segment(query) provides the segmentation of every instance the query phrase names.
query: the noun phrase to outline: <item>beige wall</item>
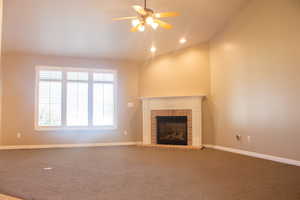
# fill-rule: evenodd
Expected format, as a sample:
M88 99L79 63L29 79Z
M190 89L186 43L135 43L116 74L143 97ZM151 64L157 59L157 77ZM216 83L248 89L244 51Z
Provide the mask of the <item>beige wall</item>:
M85 143L110 142L120 142L141 140L140 125L139 121L140 109L138 98L139 86L138 88L139 65L135 63L123 61L98 60L88 59L79 59L62 57L44 56L5 55L3 56L3 114L2 112L3 119L3 140L5 145L13 145L52 144ZM118 95L119 99L118 106L118 114L119 128L115 131L64 131L52 132L34 131L34 107L35 69L35 65L62 66L72 67L109 68L118 69ZM135 102L135 108L127 108L127 102ZM22 134L21 138L17 139L17 132ZM123 134L124 129L128 131L128 135Z
M294 159L300 160L300 77L300 0L252 0L249 4L211 43L210 55L211 69L211 85L214 108L215 144L225 146L237 148ZM236 133L242 134L242 142L236 141L234 137ZM251 136L251 141L247 142L247 136Z
M209 76L208 48L208 44L204 44L184 49L160 56L156 57L153 59L147 61L141 69L140 88L141 86L141 96L162 96L183 95L204 94L208 94L210 89L209 84L210 79Z
M3 9L3 0L0 0L0 146L2 143L2 128L1 126L2 116L1 112L2 114L2 68L1 61L2 57L1 59L2 53L2 25Z
M209 66L208 43L199 45L177 51L164 55L156 57L153 59L146 62L141 69L140 78L140 90L141 96L168 96L195 95L204 94L209 95L210 91L210 73ZM210 103L207 98L204 102L203 120L204 142L212 141L211 123L211 117L208 104Z

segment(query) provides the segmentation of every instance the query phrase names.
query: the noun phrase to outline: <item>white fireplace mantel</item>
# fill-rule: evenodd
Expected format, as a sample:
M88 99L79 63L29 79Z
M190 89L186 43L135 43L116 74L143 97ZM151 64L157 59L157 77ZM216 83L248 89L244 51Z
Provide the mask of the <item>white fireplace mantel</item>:
M142 97L143 107L143 145L151 145L151 111L154 110L192 110L192 147L202 147L202 101L205 95L196 95L192 96L173 96L151 97Z

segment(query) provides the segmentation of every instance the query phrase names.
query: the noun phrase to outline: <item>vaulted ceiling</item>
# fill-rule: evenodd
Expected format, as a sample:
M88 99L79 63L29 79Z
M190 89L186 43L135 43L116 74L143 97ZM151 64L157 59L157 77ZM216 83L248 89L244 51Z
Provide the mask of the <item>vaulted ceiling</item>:
M143 60L150 56L149 49L153 43L157 48L157 55L188 46L207 41L217 32L221 30L225 24L243 5L248 0L148 0L148 6L158 12L171 11L176 11L182 14L180 17L163 19L171 24L175 27L170 30L165 30L159 29L155 31L149 29L142 33L132 33L129 31L131 27L130 21L124 21L120 22L112 21L112 17L134 16L135 14L131 7L133 5L143 5L143 0L20 0L4 0L3 43L3 51L6 53L21 53L45 55L51 55L106 58ZM187 38L188 42L184 45L179 45L178 40L183 36Z

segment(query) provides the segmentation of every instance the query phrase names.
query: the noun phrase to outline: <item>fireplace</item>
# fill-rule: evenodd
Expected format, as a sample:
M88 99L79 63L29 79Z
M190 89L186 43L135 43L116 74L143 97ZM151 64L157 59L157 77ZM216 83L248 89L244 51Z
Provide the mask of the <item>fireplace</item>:
M172 144L165 146L170 146L187 148L192 147L200 148L202 145L202 99L205 97L200 95L201 96L186 96L164 97L148 97L142 98L143 102L143 145L158 146L164 146L164 144ZM171 128L174 124L175 130ZM158 137L159 134L162 137Z
M187 116L158 116L156 117L157 123L157 144L172 145L188 145L188 120Z

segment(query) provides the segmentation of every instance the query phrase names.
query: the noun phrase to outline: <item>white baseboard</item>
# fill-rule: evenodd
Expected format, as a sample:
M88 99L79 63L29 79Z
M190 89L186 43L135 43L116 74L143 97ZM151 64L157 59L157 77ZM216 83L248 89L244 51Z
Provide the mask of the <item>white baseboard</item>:
M66 148L87 147L93 147L114 146L128 146L141 144L143 142L115 142L111 143L96 143L74 144L62 144L40 145L26 145L4 146L0 146L0 150L15 150L34 149L39 149L60 148ZM300 166L300 161L291 159L284 158L280 157L253 152L237 149L215 145L205 144L204 146L207 148L211 148L224 151L240 154L258 158L269 160L282 163L293 165Z
M253 152L237 149L226 147L215 145L206 144L205 147L230 152L245 155L253 157L258 158L269 160L282 163L287 164L293 165L300 166L300 161L296 160L279 157L265 154L261 154L259 153Z
M136 145L139 143L137 142L115 142L113 143L94 143L76 144L59 144L41 145L25 145L7 146L0 146L0 150L8 150L25 149L40 149L59 148L65 148L84 147L93 147L112 146L125 146Z

